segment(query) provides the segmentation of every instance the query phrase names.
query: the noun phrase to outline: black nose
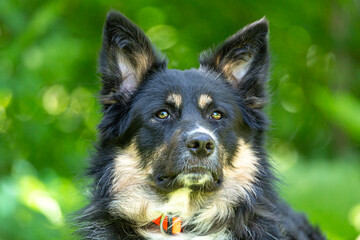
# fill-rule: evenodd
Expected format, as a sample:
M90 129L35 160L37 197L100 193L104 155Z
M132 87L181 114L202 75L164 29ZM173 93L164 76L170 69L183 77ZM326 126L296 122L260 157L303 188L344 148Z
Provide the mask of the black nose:
M214 151L215 145L214 141L210 135L203 133L194 133L189 136L186 142L186 146L190 151L193 154L198 157L204 157L208 156Z

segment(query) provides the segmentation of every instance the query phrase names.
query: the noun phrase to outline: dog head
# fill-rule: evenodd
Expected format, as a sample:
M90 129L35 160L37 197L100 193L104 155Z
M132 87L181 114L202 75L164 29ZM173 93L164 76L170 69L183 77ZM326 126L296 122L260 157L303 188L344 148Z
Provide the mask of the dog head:
M229 38L215 49L203 53L200 58L200 68L181 71L166 68L166 60L154 49L149 40L141 30L124 16L116 12L111 12L107 17L103 34L103 45L100 57L100 71L102 78L102 88L100 97L103 107L103 118L99 126L101 141L101 146L114 160L112 188L115 192L135 184L144 184L161 192L169 193L183 187L198 192L214 192L233 180L235 185L241 185L244 189L256 181L259 164L257 155L262 153L262 133L266 127L266 119L262 110L266 101L265 85L269 60L267 42L268 24L266 19L262 19L247 26Z

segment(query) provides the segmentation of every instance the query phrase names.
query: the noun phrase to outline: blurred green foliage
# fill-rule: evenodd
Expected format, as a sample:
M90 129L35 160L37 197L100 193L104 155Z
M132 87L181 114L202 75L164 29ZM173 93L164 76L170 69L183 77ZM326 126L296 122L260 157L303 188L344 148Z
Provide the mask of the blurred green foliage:
M99 81L96 73L98 52L100 48L102 28L108 9L118 9L143 28L160 50L170 59L169 67L184 69L198 66L197 58L200 52L220 42L243 26L265 15L270 20L272 59L270 90L272 94L272 102L268 110L273 123L268 144L273 157L289 185L282 186L284 197L291 202L296 209L306 211L312 221L318 223L331 239L360 239L360 165L359 156L360 134L360 0L284 1L235 0L217 1L169 1L151 0L115 1L75 0L51 1L1 0L0 5L0 239L69 239L69 232L64 220L67 215L85 204L83 188L84 180L79 177L87 163L88 152L96 138L96 125L100 118L96 95L99 88Z

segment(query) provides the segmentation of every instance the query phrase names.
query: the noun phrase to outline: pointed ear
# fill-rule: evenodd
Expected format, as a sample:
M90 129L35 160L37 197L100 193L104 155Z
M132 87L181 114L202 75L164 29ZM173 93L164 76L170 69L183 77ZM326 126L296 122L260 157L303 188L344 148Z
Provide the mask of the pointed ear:
M160 57L153 48L149 40L141 29L120 13L115 11L110 11L107 17L103 31L103 44L100 56L100 72L102 79L101 101L105 106L113 104L121 99L126 100L134 93L142 82L145 75L150 72L166 67L166 63L165 59Z
M230 37L222 44L213 51L202 54L200 58L200 69L209 70L213 70L222 73L228 83L240 91L244 96L246 105L252 108L262 108L265 103L265 83L267 79L267 74L269 62L268 46L268 21L264 18L263 18L245 27Z

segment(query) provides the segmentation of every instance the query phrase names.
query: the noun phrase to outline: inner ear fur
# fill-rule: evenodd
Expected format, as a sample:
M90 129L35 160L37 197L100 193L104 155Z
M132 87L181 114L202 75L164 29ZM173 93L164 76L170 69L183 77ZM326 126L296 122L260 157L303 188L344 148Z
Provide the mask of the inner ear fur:
M265 105L266 99L265 83L268 77L269 54L268 51L268 33L269 31L268 22L265 17L251 24L246 26L227 39L215 49L201 54L199 62L200 62L200 69L215 71L221 73L229 84L240 91L243 96L246 105L251 108L261 108Z
M100 100L105 105L113 104L118 101L128 99L137 89L143 82L144 78L149 72L159 70L166 67L166 60L157 53L150 41L143 31L122 14L116 11L109 11L103 30L103 45L100 53L99 70L102 80L102 88L100 94Z

